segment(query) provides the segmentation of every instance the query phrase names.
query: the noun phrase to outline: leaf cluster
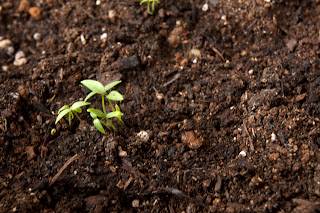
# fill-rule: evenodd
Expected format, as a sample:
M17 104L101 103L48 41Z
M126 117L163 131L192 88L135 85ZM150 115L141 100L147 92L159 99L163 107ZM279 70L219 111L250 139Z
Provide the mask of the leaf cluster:
M75 115L81 122L81 120L78 114L82 112L81 107L91 104L86 100L97 94L101 96L102 104L102 111L98 109L90 108L86 110L88 111L93 119L93 124L100 132L105 134L104 126L111 130L115 130L116 128L112 123L110 119L112 118L116 118L120 125L125 125L121 118L123 115L118 105L113 105L112 101L122 101L123 97L117 90L113 90L108 93L108 91L120 83L122 81L116 81L109 84L105 86L100 82L95 80L88 79L80 82L86 87L92 91L87 95L84 101L80 101L76 102L70 107L67 105L65 105L59 109L57 118L55 123L57 124L64 116L67 116L70 126L71 122ZM106 113L105 100L106 98L113 112Z

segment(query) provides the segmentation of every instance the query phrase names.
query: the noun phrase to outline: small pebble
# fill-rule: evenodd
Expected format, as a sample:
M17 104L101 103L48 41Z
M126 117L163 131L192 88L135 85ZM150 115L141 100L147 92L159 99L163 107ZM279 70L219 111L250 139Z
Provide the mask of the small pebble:
M115 10L109 10L108 13L108 17L112 23L114 23L116 18L116 14Z
M276 139L276 135L277 134L273 133L271 135L271 141L275 141Z
M81 34L80 37L81 42L84 46L86 44L86 40L83 34Z
M251 75L252 75L254 71L252 70L254 69L251 69L247 72Z
M140 200L136 199L132 201L132 207L137 208L139 207L139 201Z
M8 47L12 45L12 42L8 39L3 39L5 40L1 40L0 43L0 52L2 50L6 50Z
M9 66L5 65L3 65L2 68L3 71L7 72L9 70Z
M107 41L107 37L108 37L107 33L103 33L100 37L100 39L102 42L106 42Z
M144 130L140 131L137 135L143 142L147 142L149 139L150 138L148 133L145 131Z
M27 63L27 58L26 60L25 55L23 51L18 51L15 55L15 59L13 63L14 66L20 66Z
M98 7L101 3L101 1L99 0L97 0L96 3L96 4Z
M30 15L36 19L36 20L40 20L41 18L41 12L39 8L37 7L31 7L28 11Z
M239 154L240 156L245 157L246 157L246 152L245 151L241 151Z
M192 48L194 49L191 49L189 53L189 57L195 57L200 58L201 56L201 51L198 49Z
M33 36L34 40L38 40L36 41L40 40L41 36L40 33L35 33Z
M14 47L10 46L7 48L7 54L9 55L13 55L15 51Z
M207 10L208 12L209 6L208 8L208 3L205 3L202 7L202 11L206 12Z

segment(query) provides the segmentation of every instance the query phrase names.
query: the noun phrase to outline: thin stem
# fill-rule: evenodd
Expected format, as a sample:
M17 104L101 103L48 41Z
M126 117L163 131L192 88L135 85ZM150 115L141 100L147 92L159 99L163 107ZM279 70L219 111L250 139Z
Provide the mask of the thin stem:
M69 126L71 126L71 112L72 114L71 110L68 114Z
M115 109L110 99L107 98L109 103L111 107L113 112L115 111ZM105 114L106 114L106 113L105 112Z
M104 122L100 120L100 122L110 130L113 130L109 127L111 126L109 126Z
M152 12L150 10L150 1L148 1L147 10L150 15L152 15Z
M107 115L105 107L104 95L102 95L102 106L104 114Z
M110 120L106 118L107 121L114 130L117 129L115 127Z
M74 113L76 117L77 117L80 122L82 121L78 114L75 112Z

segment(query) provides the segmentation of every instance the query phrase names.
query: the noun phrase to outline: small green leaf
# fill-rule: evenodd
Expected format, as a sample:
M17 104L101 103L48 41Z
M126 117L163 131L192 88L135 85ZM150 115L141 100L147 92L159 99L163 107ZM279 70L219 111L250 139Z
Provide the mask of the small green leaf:
M117 101L121 101L123 100L123 96L118 92L116 91L111 91L106 97L110 100Z
M106 91L112 88L118 84L122 82L120 81L116 81L114 82L113 82L105 86L105 91Z
M75 111L81 113L81 110L80 112L75 109L79 109L78 108L80 109L80 107L85 106L90 104L90 102L80 101L76 102L70 107L70 109Z
M112 112L108 113L106 117L109 118L116 117L120 117L121 119L121 117L123 114L124 113L117 111Z
M59 121L61 119L67 114L71 112L72 111L68 108L69 109L65 109L60 112L56 120L55 124L57 124Z
M115 108L116 106L116 111L117 111L121 112L120 108L116 103Z
M89 98L98 93L93 92L90 92L87 96L84 101L86 102Z
M89 79L81 81L82 84L88 88L93 92L98 93L103 95L104 93L105 95L105 89L103 85L99 82L99 81Z
M151 0L143 0L140 2L140 6L141 5L146 2L149 2Z
M97 115L93 113L90 113L90 115L93 119L97 119Z
M106 116L101 110L90 108L91 109L87 109L87 113L88 112L95 114L95 115L100 117L105 118Z
M105 131L99 119L94 119L93 124L94 122L94 126L102 133L105 134Z
M60 112L64 110L69 108L69 106L67 105L65 105L59 109L58 114L60 114Z

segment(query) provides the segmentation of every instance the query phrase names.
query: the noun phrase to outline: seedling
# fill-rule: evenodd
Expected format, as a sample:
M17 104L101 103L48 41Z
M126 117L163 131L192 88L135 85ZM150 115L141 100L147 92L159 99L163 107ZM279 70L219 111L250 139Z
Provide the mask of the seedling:
M81 101L77 101L79 102L75 102L70 108L68 105L65 105L59 109L58 114L58 116L55 123L56 125L59 121L61 119L65 116L68 116L69 125L71 126L71 120L74 118L74 114L81 122L81 120L78 114L76 113L80 113L82 112L81 107L90 104L89 102Z
M142 0L140 3L141 6L143 3L147 3L147 10L150 15L152 15L154 10L155 10L155 5L156 1L158 3L160 3L159 0ZM150 6L151 4L151 8L150 10Z
M74 114L81 122L81 120L77 113L82 113L81 107L91 104L87 100L93 96L97 94L101 94L102 104L102 111L98 109L89 108L87 111L93 119L93 124L100 132L105 134L104 126L110 130L114 130L116 129L110 120L110 118L115 118L118 120L119 124L124 125L124 123L121 118L123 114L120 110L118 105L113 106L112 101L122 101L123 97L118 91L113 90L108 93L107 91L111 89L122 81L116 81L109 84L105 86L96 80L92 80L88 79L90 80L85 80L81 81L82 84L91 90L91 91L87 96L84 101L79 101L75 103L70 107L67 105L65 105L58 110L58 116L56 120L56 125L64 116L68 116L69 124L71 126L71 121L74 117ZM112 112L107 113L105 103L105 96L112 110ZM101 119L105 119L108 125Z

